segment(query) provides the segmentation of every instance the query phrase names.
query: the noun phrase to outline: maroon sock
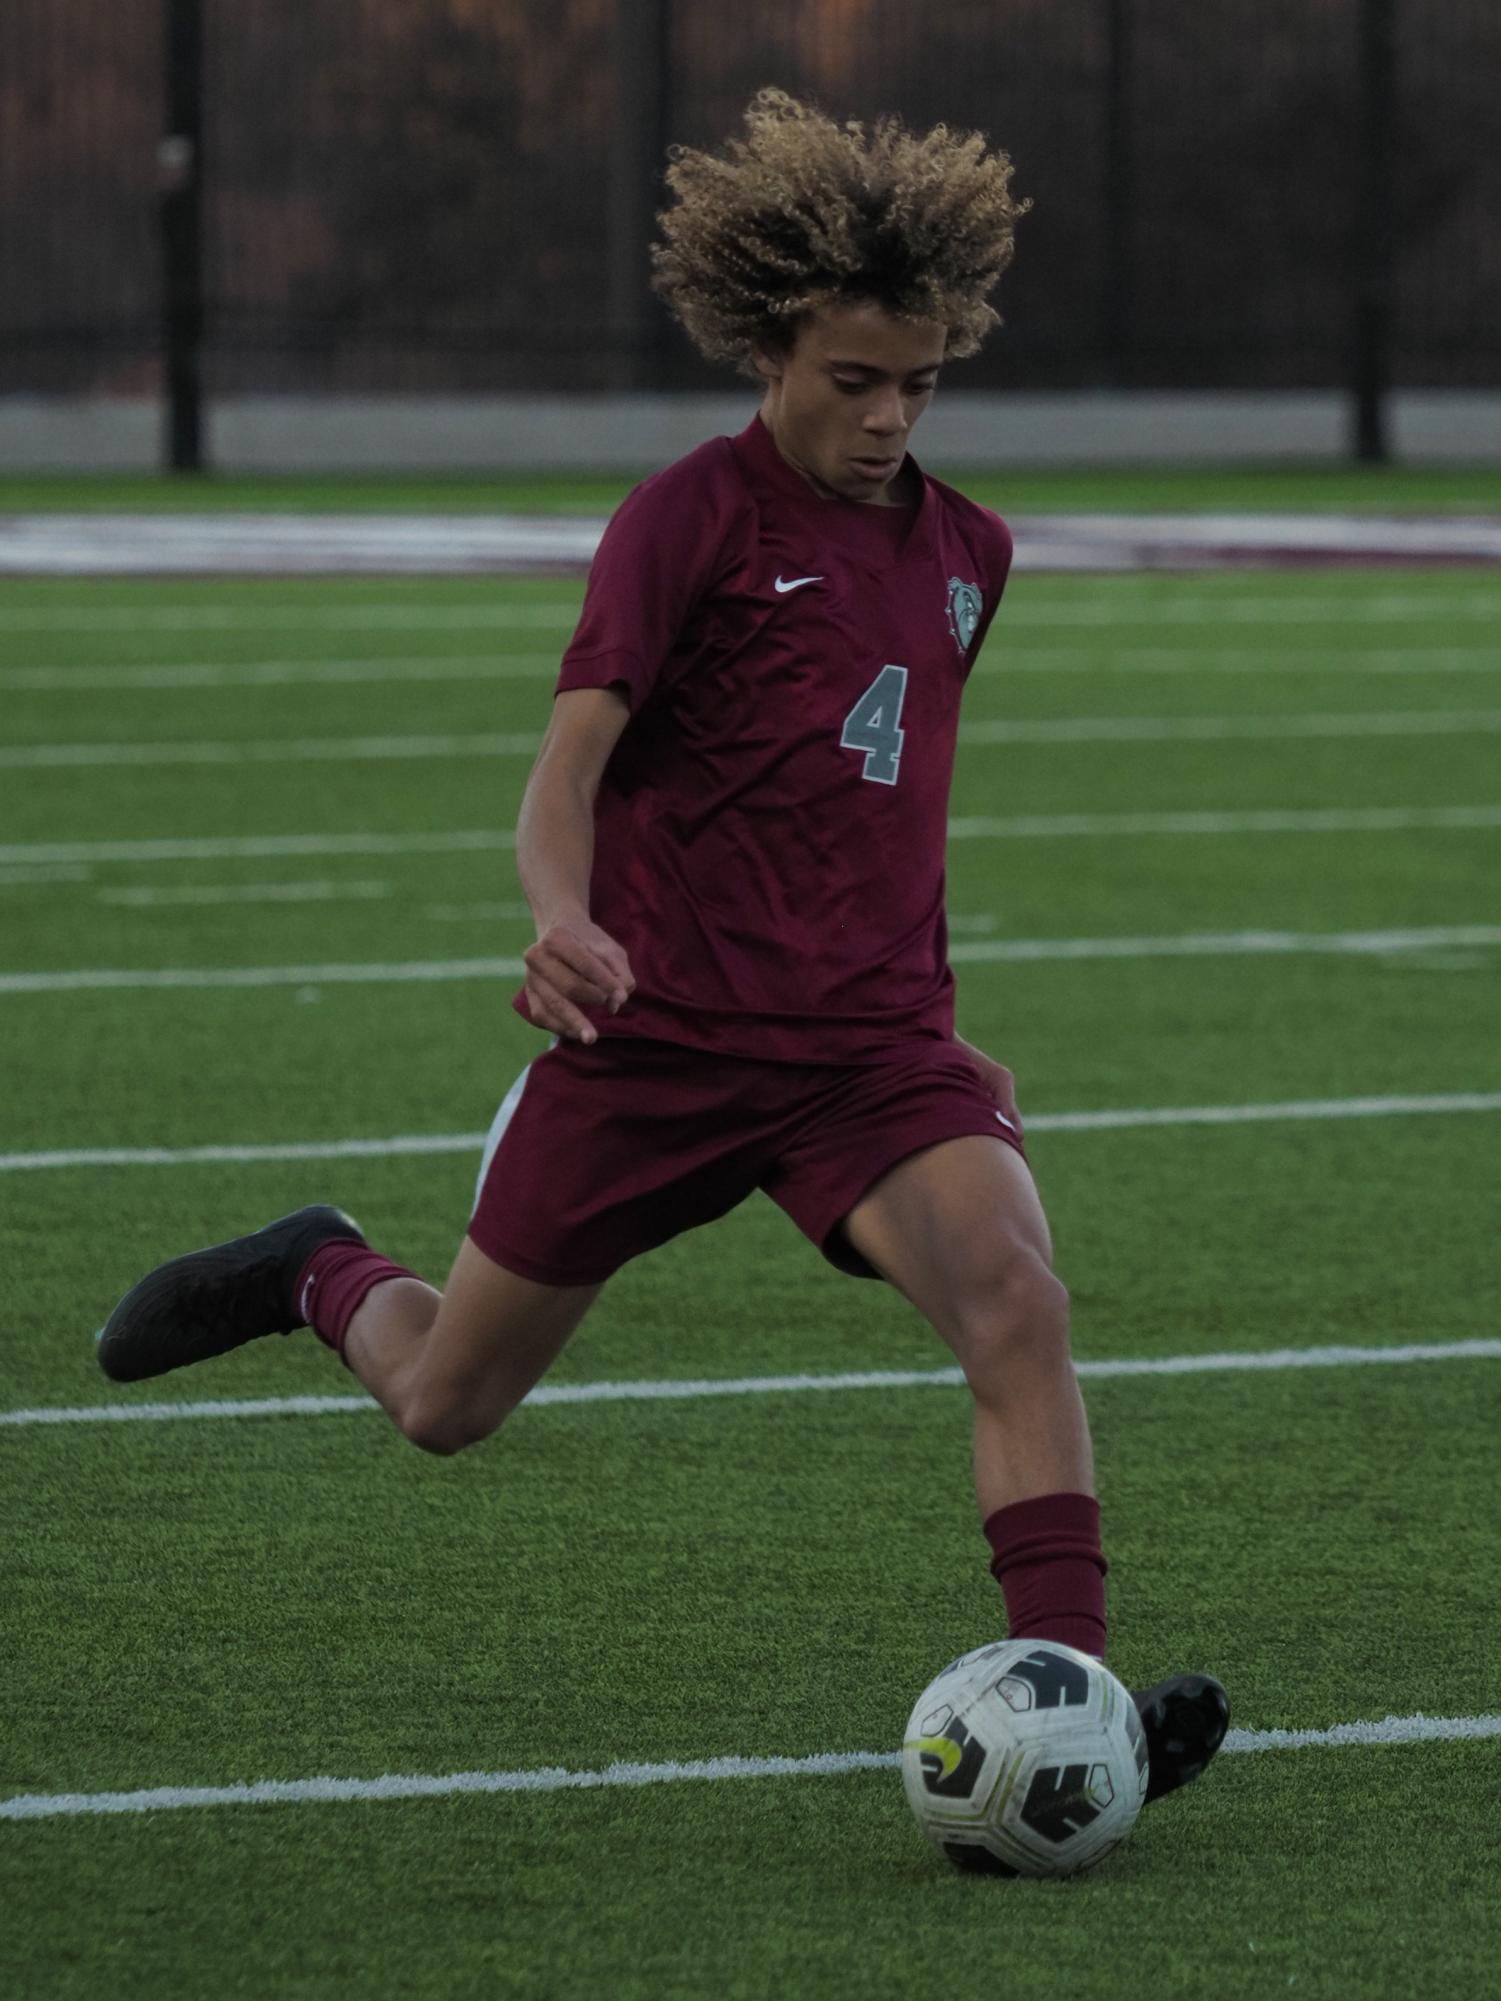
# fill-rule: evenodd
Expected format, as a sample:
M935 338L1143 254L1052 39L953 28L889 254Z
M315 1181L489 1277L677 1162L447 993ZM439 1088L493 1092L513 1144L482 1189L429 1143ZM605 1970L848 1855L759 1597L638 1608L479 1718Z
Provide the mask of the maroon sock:
M1102 1658L1106 1642L1104 1579L1108 1567L1100 1546L1098 1501L1085 1493L1061 1492L1020 1501L995 1511L984 1523L984 1532L993 1550L991 1569L1005 1596L1010 1638L1036 1637L1055 1640Z
M324 1243L311 1255L298 1277L294 1292L298 1313L324 1343L344 1359L344 1341L352 1317L373 1287L389 1279L417 1276L359 1242L341 1238Z

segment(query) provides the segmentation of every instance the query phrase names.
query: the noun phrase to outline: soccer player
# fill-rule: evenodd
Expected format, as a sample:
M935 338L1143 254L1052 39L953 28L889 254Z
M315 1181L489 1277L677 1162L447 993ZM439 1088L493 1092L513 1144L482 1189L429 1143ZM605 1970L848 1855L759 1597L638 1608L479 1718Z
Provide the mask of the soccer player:
M905 449L947 359L971 354L998 318L987 298L1011 258L1017 217L1009 160L976 135L838 124L776 91L761 91L723 154L675 150L656 287L701 351L755 377L761 406L740 435L712 440L635 489L606 529L520 814L517 867L537 925L518 1010L554 1039L508 1094L490 1134L468 1231L442 1292L376 1253L342 1211L320 1206L160 1267L125 1296L100 1337L101 1366L117 1381L144 1377L310 1324L419 1448L450 1455L491 1435L526 1397L621 1264L764 1190L840 1271L896 1286L953 1350L974 1398L974 1485L1011 1632L1105 1653L1105 1578L1088 1427L1070 1354L1066 1306L1007 1068L956 1035L943 901L946 815L961 696L1006 584L1012 540L1000 519L921 471ZM1195 1778L1224 1737L1229 1705L1211 1677L1182 1674L1137 1697L1150 1755L1149 1799Z

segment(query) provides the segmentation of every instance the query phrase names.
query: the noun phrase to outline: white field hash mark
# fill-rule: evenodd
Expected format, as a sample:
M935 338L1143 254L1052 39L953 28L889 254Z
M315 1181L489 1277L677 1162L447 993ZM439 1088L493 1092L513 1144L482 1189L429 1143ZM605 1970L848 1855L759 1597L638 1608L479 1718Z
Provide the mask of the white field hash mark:
M1319 933L1268 930L1233 933L1195 933L1148 937L1007 940L985 939L950 944L949 957L955 964L974 965L1196 957L1249 957L1297 955L1378 957L1444 950L1484 950L1501 945L1501 924ZM231 968L85 968L0 974L0 996L102 990L203 989L397 983L433 983L522 977L526 962L516 955L396 962L338 962ZM355 882L154 890L139 888L96 892L100 901L132 906L269 901L293 902L388 895L389 885ZM525 919L526 905L497 903L466 906L429 905L428 915Z
M341 1159L383 1159L482 1153L488 1133L412 1134L323 1141L193 1145L188 1147L80 1148L0 1154L0 1173L93 1167L163 1167L212 1164L239 1165ZM1156 1128L1489 1113L1501 1111L1501 1092L1434 1093L1231 1105L1108 1109L1031 1115L1026 1121L1026 1133L1134 1130Z
M1501 1338L1480 1338L1453 1342L1372 1347L1330 1345L1302 1348L1076 1361L1075 1370L1082 1380L1111 1380L1237 1373L1275 1373L1308 1368L1340 1368L1501 1359ZM535 1408L611 1403L688 1401L708 1398L961 1387L966 1379L957 1366L920 1370L850 1372L735 1378L600 1381L575 1384L540 1384L522 1401ZM86 1406L21 1408L0 1412L0 1426L15 1428L79 1423L156 1422L298 1416L368 1415L381 1409L368 1395L300 1395L290 1397L103 1404Z
M1278 808L1225 811L1186 810L1121 813L1088 813L952 818L947 825L949 839L1009 839L1266 834L1389 833L1415 831L1487 831L1501 828L1501 803L1363 808ZM515 847L514 831L489 828L426 832L286 833L0 843L0 868L57 865L147 864L185 860L424 854L507 851Z
M1193 742L1335 740L1496 734L1501 731L1501 709L1427 710L1261 716L1105 717L981 720L960 726L960 746L1063 745L1102 742ZM540 733L464 733L237 740L86 742L69 741L0 747L0 768L35 770L379 761L420 761L533 756L541 741Z
M769 1757L727 1756L702 1760L653 1763L618 1762L592 1771L553 1767L439 1774L387 1775L372 1779L317 1777L300 1780L265 1780L214 1787L160 1788L128 1792L17 1795L0 1801L0 1820L28 1821L59 1817L149 1813L198 1807L353 1803L487 1794L546 1793L680 1782L796 1777L835 1777L900 1768L900 1751L857 1751ZM1221 1754L1404 1745L1433 1742L1473 1741L1501 1736L1501 1715L1432 1717L1421 1713L1307 1729L1230 1730Z

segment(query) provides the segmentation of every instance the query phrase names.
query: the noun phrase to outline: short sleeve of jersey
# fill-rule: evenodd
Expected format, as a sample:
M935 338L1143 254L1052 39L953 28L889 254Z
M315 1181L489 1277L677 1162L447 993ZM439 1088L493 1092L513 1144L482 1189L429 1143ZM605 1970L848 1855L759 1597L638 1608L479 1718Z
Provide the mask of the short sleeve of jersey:
M979 516L985 581L982 616L969 651L970 660L977 658L1004 593L1013 558L1013 537L1005 521L986 510L975 509Z
M580 621L563 659L557 689L620 686L633 713L640 709L719 567L726 539L745 497L725 440L715 440L634 488L608 523L591 566Z

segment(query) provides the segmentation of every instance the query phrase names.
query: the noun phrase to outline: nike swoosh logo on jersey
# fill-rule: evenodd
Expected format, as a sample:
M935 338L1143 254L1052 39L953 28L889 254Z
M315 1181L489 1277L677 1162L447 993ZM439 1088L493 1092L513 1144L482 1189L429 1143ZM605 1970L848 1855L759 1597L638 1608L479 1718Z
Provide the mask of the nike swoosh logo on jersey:
M821 576L807 576L786 580L779 575L775 581L775 589L781 595L795 590L805 585L824 580Z

